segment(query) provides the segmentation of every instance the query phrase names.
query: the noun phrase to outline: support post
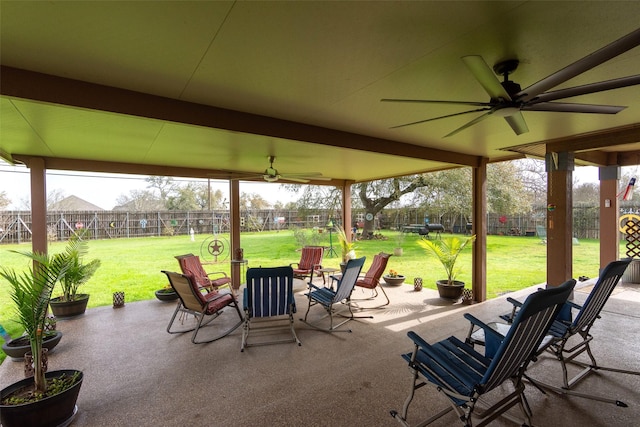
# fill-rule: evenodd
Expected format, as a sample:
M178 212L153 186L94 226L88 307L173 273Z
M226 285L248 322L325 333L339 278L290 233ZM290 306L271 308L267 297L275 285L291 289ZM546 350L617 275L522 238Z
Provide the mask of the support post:
M620 166L607 166L599 168L600 192L600 207L599 226L600 248L600 270L613 261L619 259L619 250L620 238L618 218L619 218L619 204L617 196L617 190L620 177Z
M572 221L572 184L574 164L574 152L548 152L545 157L548 176L547 207L547 286L557 286L572 278L572 238L573 234Z
M472 284L473 300L477 302L485 301L487 296L486 272L487 274L486 263L487 227L487 159L483 158L478 166L473 168L472 189L472 234L476 234L476 239L473 246L472 259Z

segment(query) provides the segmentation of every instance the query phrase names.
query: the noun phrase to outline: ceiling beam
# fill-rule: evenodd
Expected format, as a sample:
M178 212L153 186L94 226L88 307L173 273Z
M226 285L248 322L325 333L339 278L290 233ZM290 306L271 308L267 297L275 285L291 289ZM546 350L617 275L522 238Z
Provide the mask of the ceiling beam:
M240 179L237 173L212 169L205 169L159 165L151 165L78 159L34 156L28 155L16 154L12 156L14 161L29 166L33 159L43 159L46 169L92 172L115 173L138 175L163 176L221 180L229 180L236 179L246 181L264 182L259 176L254 179L244 177ZM342 186L347 180L331 179L333 180L310 180L307 185ZM298 184L281 178L277 183L281 184L286 183Z
M546 141L546 152L577 152L598 149L611 146L628 144L640 142L640 123L616 128L607 129L589 133Z
M0 94L6 96L127 115L253 134L379 153L434 161L466 166L479 166L480 157L420 146L393 140L379 138L264 116L195 103L76 80L5 66L0 67Z

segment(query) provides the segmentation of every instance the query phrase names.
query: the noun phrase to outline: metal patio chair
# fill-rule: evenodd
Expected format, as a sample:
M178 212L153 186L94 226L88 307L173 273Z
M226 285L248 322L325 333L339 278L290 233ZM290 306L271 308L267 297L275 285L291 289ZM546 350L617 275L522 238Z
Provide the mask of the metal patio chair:
M206 294L204 294L194 280L190 276L173 272L166 271L162 271L167 277L169 282L180 298L180 302L177 306L167 327L167 332L171 334L183 333L193 331L192 342L195 344L211 342L227 336L241 325L243 321L243 317L234 294L226 292L222 293L215 290ZM221 327L222 331L212 338L201 340L196 339L201 328L208 325L222 314L222 309L226 307L231 307L235 310L239 317L239 321L231 326L226 325ZM172 326L178 313L185 313L194 315L197 322L195 326L187 329L172 330Z
M325 287L318 287L309 282L309 292L305 294L308 298L308 308L304 318L302 321L313 328L327 332L351 332L351 329L346 329L338 330L338 328L347 322L354 319L354 315L351 307L350 298L365 260L365 257L348 261L344 272L339 278L335 276L331 276L332 281L337 282L337 286ZM320 327L317 323L311 323L306 320L310 310L313 305L320 305L325 309L330 320L329 327L327 328ZM347 309L350 315L336 314L346 318L345 320L336 325L332 323L336 305L344 305Z
M426 426L451 411L455 411L458 418L464 426L485 426L500 416L512 417L504 412L518 404L524 418L524 425L531 425L532 414L524 393L523 375L528 365L536 355L536 350L560 309L567 299L575 285L575 280L570 280L558 287L546 289L530 295L522 306L506 336L502 337L500 344L494 356L490 358L478 352L471 346L452 336L433 345L429 344L413 331L407 332L414 345L413 352L401 355L409 364L412 375L411 387L401 412L391 411L391 415L403 425L408 426L408 411L416 390L426 385L433 385L448 401L450 406L418 424L420 426ZM489 398L493 402L496 398L491 392L508 380L512 381L513 389L509 394L488 406ZM465 317L484 329L486 334L498 334L491 328L467 313Z
M293 268L288 267L258 268L250 268L246 275L247 280L244 292L244 305L245 317L243 331L241 351L250 346L296 342L300 347L301 343L295 332L293 314L297 311L293 291ZM291 337L266 340L264 337L273 338L274 332L285 329L290 333ZM248 340L251 333L261 336L261 340L249 343Z
M543 349L552 354L561 364L563 375L562 386L552 385L527 376L528 380L541 389L574 396L616 404L621 407L627 407L627 404L617 399L575 391L574 387L580 381L595 372L606 371L636 375L640 375L640 372L600 366L596 361L590 346L593 339L590 331L596 320L600 317L602 310L632 259L628 258L609 263L603 270L584 303L580 305L568 301L550 328L549 333L552 337L549 345ZM515 299L507 298L514 306L512 313L500 317L508 321L517 313L522 304ZM583 368L570 379L568 365L573 365ZM588 357L588 361L580 361L575 359L584 352ZM573 315L572 310L578 310L572 321Z

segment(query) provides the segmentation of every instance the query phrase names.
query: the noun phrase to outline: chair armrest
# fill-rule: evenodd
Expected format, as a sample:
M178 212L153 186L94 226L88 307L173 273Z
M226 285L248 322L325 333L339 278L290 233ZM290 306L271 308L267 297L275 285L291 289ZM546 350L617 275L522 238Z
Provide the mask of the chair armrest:
M507 300L509 302L513 305L517 307L521 307L523 304L523 303L510 297L508 297Z
M291 267L295 267L293 266L299 267L299 262L293 262L295 263L290 263L289 266Z
M213 272L209 272L208 271L207 276L210 276L216 274L220 274L224 277L222 278L226 278L228 277L227 273L226 273L222 271L217 271Z
M501 340L504 339L504 335L503 335L493 328L485 323L481 321L469 313L465 313L463 316L471 322L471 326L468 337L468 339L473 331L475 325L476 326L484 330L486 336L491 335L493 338Z

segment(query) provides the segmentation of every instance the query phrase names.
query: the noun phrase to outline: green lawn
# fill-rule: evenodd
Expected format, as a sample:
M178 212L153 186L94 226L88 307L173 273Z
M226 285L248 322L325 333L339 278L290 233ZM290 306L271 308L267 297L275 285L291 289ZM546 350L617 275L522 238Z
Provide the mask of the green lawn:
M156 298L153 292L167 284L161 270L179 270L175 255L187 253L200 254L201 243L208 236L196 236L196 241L192 242L189 236L175 236L89 241L89 252L87 259L99 258L103 263L92 279L80 288L80 292L90 294L89 307L111 305L113 291L125 291L126 302ZM546 278L546 247L535 237L487 236L487 285L489 298L544 282ZM300 253L292 231L242 233L241 244L250 267L287 265L299 261ZM414 277L422 277L425 287L435 289L435 280L443 278L443 268L417 244L418 235L406 235L403 245L403 256L390 258L388 268L396 270L407 277L406 283L413 283ZM587 240L574 247L574 277L583 276L593 277L597 275L599 266L599 241ZM392 253L396 243L396 232L385 231L383 235L389 239L356 242L357 256L367 255L366 270L374 254L382 251ZM9 285L0 278L0 322L13 337L21 334L20 328L13 320L13 307L9 292ZM18 245L0 245L0 266L7 268L26 269L29 265L28 260L23 256L10 252L10 250L31 251L31 243ZM471 275L471 249L467 248L458 261L461 269L458 279L466 282L470 287ZM218 265L206 266L208 271L222 270L229 273L230 264L226 261ZM325 257L324 266L339 267L339 257ZM50 245L50 252L60 252L66 242L57 242ZM324 232L321 244L329 246L329 236ZM333 236L334 247L338 252L337 239ZM0 362L4 357L4 353L0 352Z

